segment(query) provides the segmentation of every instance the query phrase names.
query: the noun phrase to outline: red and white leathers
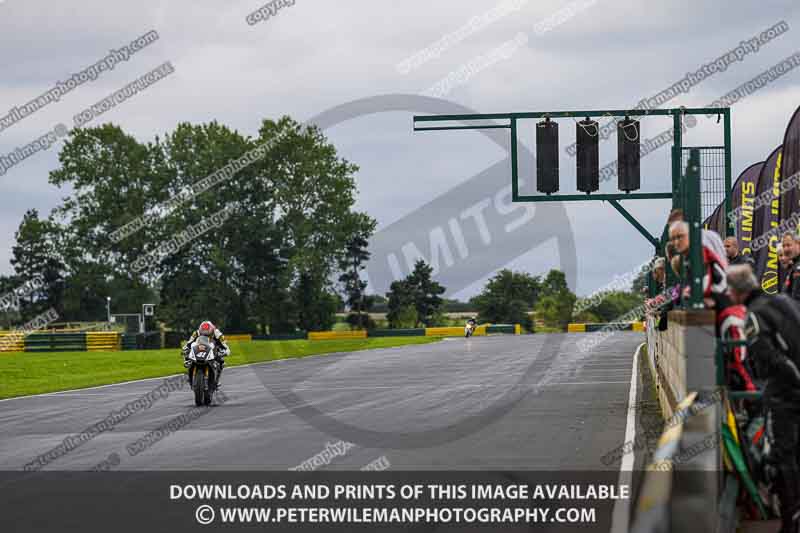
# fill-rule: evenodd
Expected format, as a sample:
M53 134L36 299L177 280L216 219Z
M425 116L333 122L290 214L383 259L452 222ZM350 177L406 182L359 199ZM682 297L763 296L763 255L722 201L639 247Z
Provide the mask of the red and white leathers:
M726 352L727 359L727 380L732 389L736 390L753 391L757 390L748 369L749 365L747 358L747 346L731 346ZM745 341L744 328L747 311L745 306L732 304L717 312L717 325L719 329L719 334L722 339L728 341Z

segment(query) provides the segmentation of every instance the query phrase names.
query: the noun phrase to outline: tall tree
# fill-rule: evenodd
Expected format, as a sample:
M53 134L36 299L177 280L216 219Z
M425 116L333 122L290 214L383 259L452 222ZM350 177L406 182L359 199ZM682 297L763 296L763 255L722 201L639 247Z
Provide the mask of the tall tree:
M412 305L416 315L415 323L427 327L434 325L436 317L440 315L443 302L441 295L447 290L432 278L433 268L421 259L416 262L413 271L403 280L393 282L387 295L389 312L386 317L391 322L398 322L401 315L406 321L410 315L407 308Z
M600 298L597 298L595 304L587 307L583 310L594 316L600 321L605 322L613 322L617 321L624 315L633 309L642 306L643 302L642 295L632 292L612 291L604 293Z
M166 238L160 224L149 224L133 235L116 243L111 237L114 231L158 202L170 196L170 177L166 174L159 139L150 144L142 144L118 127L108 124L93 128L71 130L70 135L59 154L60 167L50 173L50 183L59 187L69 187L70 193L52 213L51 218L58 223L58 243L66 270L63 307L65 320L102 320L106 315L106 298L112 296L113 311L120 313L138 312L142 304L157 301L149 280L129 267L134 260Z
M281 227L285 233L287 247L293 251L289 266L296 272L314 273L327 281L346 242L360 229L364 216L352 212L356 189L354 175L358 167L338 157L335 148L316 127L305 127L286 116L276 122L265 119L260 130L258 142L269 146L268 154L257 163L260 176L270 182L272 194Z
M577 298L570 290L567 284L564 273L554 269L549 271L543 281L539 299L536 306L537 315L540 316L548 325L565 328L570 321L572 316L572 311Z
M19 311L10 301L7 305L0 305L0 329L4 329L9 330L13 329L14 325L21 323ZM19 284L15 276L11 275L2 275L0 278L0 295L8 295L18 288Z
M632 282L632 292L643 296L647 296L648 281L652 269L651 264L644 264Z
M326 289L317 276L306 274L301 274L294 291L294 296L298 309L298 325L301 330L308 331L318 331L329 330L335 322L335 315L338 302L336 297Z
M470 302L477 308L479 315L479 320L483 322L520 324L527 330L532 331L534 325L528 313L537 301L541 288L540 278L521 272L515 272L505 269L498 272L493 278L488 281L481 294L473 298Z
M419 321L427 327L432 326L434 319L440 312L443 301L441 296L447 290L437 282L432 279L433 268L420 258L415 264L415 267L409 276L409 280L414 298L414 303L417 313Z
M414 291L407 278L403 280L398 280L391 283L389 292L386 294L387 300L387 320L391 328L412 328L418 326L418 316L414 300Z
M374 228L374 221L366 215L353 211L356 189L354 175L358 167L337 156L336 149L316 127L305 127L287 116L277 121L265 120L259 132L258 142L269 146L268 154L258 164L259 174L271 182L278 224L285 238L285 249L290 250L287 267L293 282L293 292L304 296L296 300L297 314L302 328L327 322L309 321L308 317L317 316L329 305L331 293L330 280L345 247L353 237L365 231L365 224Z
M317 327L330 322L326 312L333 300L333 273L348 242L374 220L354 210L356 166L338 157L335 147L315 128L306 128L287 116L277 121L265 120L256 138L248 138L218 123L180 124L171 132L148 143L141 143L114 125L74 130L59 156L61 167L49 175L53 185L69 187L71 193L55 212L60 229L67 272L66 299L83 313L96 314L104 309L106 295L113 293L121 311L134 312L143 301L159 303L158 317L172 327L183 327L199 318L210 318L232 330L288 331L298 327ZM138 258L225 208L232 214L223 224L197 237L141 272L131 268ZM197 184L257 148L262 152L210 187L198 188ZM145 214L153 218L136 231L118 240L113 232ZM185 200L167 209L163 204L179 195ZM181 298L192 298L194 303L181 302Z
M367 282L363 280L361 274L370 256L368 249L368 240L374 230L375 224L373 220L365 218L360 228L346 243L344 253L341 257L339 263L340 275L338 279L342 285L345 295L345 303L350 311L346 321L352 325L361 329L367 329L369 318L368 314L373 302L373 297L366 295Z
M27 320L51 307L59 313L63 312L63 282L64 266L59 253L56 240L58 231L57 226L50 221L40 219L37 210L31 209L26 212L15 235L16 243L12 248L11 264L15 272L14 281L18 284L17 289L27 295L20 298L18 303L21 320Z

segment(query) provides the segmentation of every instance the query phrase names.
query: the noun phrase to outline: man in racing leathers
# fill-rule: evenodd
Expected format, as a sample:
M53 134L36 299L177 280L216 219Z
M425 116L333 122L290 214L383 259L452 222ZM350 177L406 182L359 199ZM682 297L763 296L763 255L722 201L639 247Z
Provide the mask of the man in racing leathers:
M224 334L209 321L202 322L197 330L193 332L190 338L183 347L182 351L184 358L184 365L190 370L190 364L188 359L191 345L199 336L205 336L214 342L216 359L219 363L219 371L216 377L216 384L219 389L222 371L224 364L224 357L230 354L230 349L225 340ZM191 376L187 369L187 378L191 384Z
M728 273L729 290L734 301L746 305L748 311L744 331L748 344L747 348L755 368L756 377L766 382L763 393L763 404L766 411L766 435L769 446L766 458L766 472L780 501L782 525L781 533L796 533L800 528L800 427L800 310L795 301L785 294L770 296L763 294L753 273L748 266L733 266Z

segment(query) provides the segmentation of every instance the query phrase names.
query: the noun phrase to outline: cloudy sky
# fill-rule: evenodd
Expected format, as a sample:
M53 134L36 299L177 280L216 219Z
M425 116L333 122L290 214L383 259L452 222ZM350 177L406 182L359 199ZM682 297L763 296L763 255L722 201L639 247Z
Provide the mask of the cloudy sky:
M418 254L434 262L451 295L468 297L496 270L507 267L539 273L556 266L568 272L573 289L584 295L631 270L652 255L651 246L606 203L511 205L507 193L510 177L507 130L412 132L412 114L630 108L784 20L789 29L672 99L664 106L705 106L800 50L800 4L791 0L728 1L668 0L645 2L630 0L439 0L435 2L368 0L278 2L249 24L246 18L264 2L207 0L159 2L0 0L0 46L3 51L0 117L151 30L158 32L158 40L32 115L0 132L0 157L36 139L60 124L73 125L73 115L169 60L176 72L104 114L97 122L112 121L143 141L173 129L178 122L220 121L246 134L255 135L261 120L285 115L319 124L344 157L360 166L358 207L379 220L369 281L380 291ZM786 123L800 103L800 67L735 103L732 113L734 177L751 163L764 159L782 140ZM48 173L57 167L60 140L48 150L35 154L0 176L4 202L0 217L0 272L8 272L14 232L25 210L34 207L47 214L67 192L48 185ZM669 148L661 148L642 161L642 190L670 190ZM663 201L638 201L625 204L653 233L659 231L670 205ZM687 133L686 145L721 144L722 126L704 117ZM526 183L531 184L534 121L521 122L521 170ZM562 154L561 192L574 191L574 159ZM402 63L448 36L445 46L420 65ZM670 119L650 118L641 127L644 138L669 128ZM601 145L601 166L615 159L616 143L613 139ZM574 141L574 124L560 120L561 147ZM603 184L602 191L614 192L614 181Z

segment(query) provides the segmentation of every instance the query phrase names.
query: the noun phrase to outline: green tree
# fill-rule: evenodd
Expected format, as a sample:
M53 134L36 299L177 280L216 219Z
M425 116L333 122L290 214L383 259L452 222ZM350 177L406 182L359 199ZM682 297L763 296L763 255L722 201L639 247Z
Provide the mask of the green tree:
M557 296L569 292L569 289L566 280L565 274L560 270L552 269L547 274L541 283L541 289L540 294L543 296Z
M356 189L354 175L358 167L337 156L336 150L316 127L305 127L286 116L276 122L268 120L263 122L257 143L269 143L269 153L258 164L259 176L271 182L278 225L283 233L290 277L295 280L294 293L303 297L296 299L298 321L304 330L313 323L317 327L334 322L322 319L334 298L328 284L347 245L357 235L370 235L374 229L374 220L364 214L353 211ZM320 316L320 320L308 320Z
M481 293L470 301L478 311L479 322L519 324L529 331L533 331L533 323L529 314L541 290L541 283L539 277L520 272L515 272L505 269L500 271L488 281Z
M475 311L475 307L470 301L466 302L458 300L445 298L443 304L443 311L446 312L462 312L460 313Z
M158 224L149 225L133 236L116 243L111 236L116 229L159 201L167 199L175 191L170 189L170 177L166 175L163 163L158 157L160 143L149 145L140 143L117 127L110 124L94 128L72 130L59 155L60 167L50 173L50 183L59 187L69 187L72 191L54 211L53 216L62 226L62 248L67 265L73 272L91 264L104 276L113 275L116 270L128 270L127 266L163 235Z
M389 292L386 294L387 300L387 313L386 317L389 324L390 328L401 328L416 327L418 320L414 299L413 289L410 285L408 278L402 280L398 280L391 283ZM409 326L408 322L411 315L409 309L413 310L413 321Z
M594 315L602 322L614 322L629 311L643 305L643 297L632 292L612 291L604 294L600 297L595 305L586 308L583 310Z
M258 162L258 174L271 184L272 199L280 216L277 221L285 235L287 249L292 250L290 264L294 272L314 272L326 280L335 268L345 246L355 235L364 231L364 226L374 222L368 216L353 211L356 189L354 175L358 167L338 157L335 148L316 127L305 127L287 116L276 122L266 120L262 125L257 142L270 144L268 154Z
M373 294L369 296L371 296L372 300L372 304L371 311L377 313L388 313L388 300L385 295L377 294Z
M416 309L414 305L408 304L410 305L405 305L399 308L390 321L391 327L396 328L414 328L418 326L418 317Z
M58 246L66 271L63 284L63 319L68 320L103 320L106 315L106 298L111 295L113 312L138 312L142 303L156 301L155 292L148 281L130 268L130 264L145 251L165 237L159 224L149 225L136 234L119 242L114 242L111 236L116 229L158 201L168 198L171 192L169 176L165 175L163 162L159 158L159 140L152 144L142 144L116 126L109 124L94 128L72 130L59 155L60 167L49 174L50 183L59 187L69 187L70 193L52 213L51 218L58 226Z
M432 279L433 268L420 259L416 262L413 270L407 278L417 313L417 320L427 328L433 325L437 314L439 314L443 301L440 295L447 291L437 282Z
M181 123L172 132L143 144L114 125L73 130L59 157L61 167L50 174L51 183L72 192L54 212L66 267L65 308L92 319L105 315L105 296L114 296L114 311L136 311L144 301L159 303L158 317L172 327L183 328L201 316L225 325L226 330L282 332L309 326L317 328L330 323L327 310L334 299L332 282L334 270L349 241L375 221L354 210L356 166L338 157L335 149L315 127L307 128L286 116L277 121L264 120L256 138L246 137L216 122L197 125ZM223 225L195 239L148 270L137 272L130 268L140 256L227 206L232 214ZM207 190L197 190L196 184L260 145L264 150L262 156ZM145 214L155 217L130 236L115 240L114 231ZM179 195L185 200L165 210L161 205Z
M388 308L387 319L392 327L409 327L407 326L397 326L401 321L405 323L410 316L407 308L412 305L416 316L414 326L430 327L440 319L443 300L440 295L447 290L431 278L433 268L420 259L416 262L413 270L405 279L393 282L387 295L388 301Z
M316 275L302 273L294 291L294 296L298 309L298 325L301 330L308 331L319 331L330 330L335 322L335 315L338 301L335 295L327 291Z
M548 272L543 281L539 299L535 307L536 313L548 326L565 328L570 321L572 316L572 311L577 298L574 293L569 290L564 273L558 270L553 269Z
M273 206L270 183L260 178L257 169L251 166L242 169L223 182L205 191L195 191L195 184L246 153L253 145L252 140L216 122L197 125L181 123L160 142L151 146L161 174L167 177L171 195L150 197L148 207L153 208L183 190L190 199L176 206L158 221L154 238L159 242L165 242L224 208L228 209L231 214L222 224L199 236L162 260L143 276L149 280L159 279L160 294L159 317L173 328L195 327L199 321L210 320L228 332L257 331L254 320L265 313L257 299L263 292L253 290L262 285L267 291L279 266L276 257L276 229L273 223ZM138 234L126 239L138 239Z
M375 222L371 219L365 219L361 230L353 235L346 243L344 253L340 259L339 266L341 273L338 279L342 285L346 296L344 302L350 311L346 321L352 326L361 329L366 329L371 326L369 322L369 314L374 298L366 295L367 282L362 279L361 274L365 267L365 263L369 260L370 254L368 250L368 240L375 228Z
M11 330L17 324L21 323L19 311L10 302L9 305L0 306L0 329ZM19 286L16 276L10 275L0 275L0 295L6 295L17 289Z
M631 290L634 294L645 295L647 294L648 285L648 281L650 274L651 270L651 266L648 262L648 264L642 266L642 267L632 282L632 288Z
M65 269L58 250L57 241L58 227L52 221L40 219L37 210L31 209L26 212L15 235L16 242L12 249L11 264L15 272L14 281L20 289L29 294L18 299L18 308L21 320L26 321L49 308L55 308L57 312L63 313L63 277Z

